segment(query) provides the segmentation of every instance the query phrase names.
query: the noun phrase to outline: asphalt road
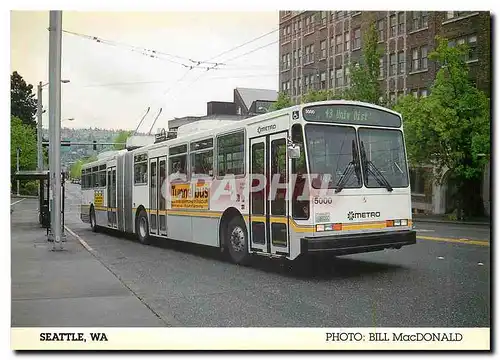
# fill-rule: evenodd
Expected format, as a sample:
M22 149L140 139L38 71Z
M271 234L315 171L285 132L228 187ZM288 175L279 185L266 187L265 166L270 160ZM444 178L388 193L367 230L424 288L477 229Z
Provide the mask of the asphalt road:
M92 233L89 226L78 219L80 199L79 186L70 184L67 189L67 206L66 225L89 245L103 264L107 267L151 309L170 326L204 326L346 327L490 327L490 231L489 227L430 223L417 223L418 239L416 245L395 250L339 257L333 260L325 260L313 274L282 267L278 262L259 258L249 267L236 266L223 259L217 250L159 239L153 246L145 246L114 233Z

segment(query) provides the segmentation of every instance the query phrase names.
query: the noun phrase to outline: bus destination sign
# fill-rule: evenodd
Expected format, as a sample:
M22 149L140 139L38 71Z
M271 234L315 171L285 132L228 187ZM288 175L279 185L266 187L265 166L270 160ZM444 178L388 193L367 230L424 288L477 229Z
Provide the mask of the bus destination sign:
M327 122L348 124L374 126L401 127L401 121L400 117L392 113L381 110L358 105L346 105L341 104L337 105L317 105L303 108L303 116L306 121L319 122Z

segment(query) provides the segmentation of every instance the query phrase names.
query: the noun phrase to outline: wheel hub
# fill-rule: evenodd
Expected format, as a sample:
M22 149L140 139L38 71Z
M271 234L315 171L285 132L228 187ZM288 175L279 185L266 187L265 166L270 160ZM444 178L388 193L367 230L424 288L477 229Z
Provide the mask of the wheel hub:
M230 240L232 248L236 251L239 252L243 251L245 244L245 235L243 229L240 227L235 227L232 232L231 235Z

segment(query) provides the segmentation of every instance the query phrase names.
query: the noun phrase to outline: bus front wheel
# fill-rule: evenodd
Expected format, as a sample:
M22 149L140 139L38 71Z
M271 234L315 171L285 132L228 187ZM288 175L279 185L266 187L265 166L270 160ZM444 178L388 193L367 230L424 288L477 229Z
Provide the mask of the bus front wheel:
M141 210L136 219L136 232L137 238L141 243L146 245L149 244L150 237L149 234L149 227L147 215L145 211Z
M245 224L240 217L234 217L229 223L227 229L226 240L226 244L229 251L229 255L234 263L244 265L248 264L250 259L250 255L248 249L248 237Z

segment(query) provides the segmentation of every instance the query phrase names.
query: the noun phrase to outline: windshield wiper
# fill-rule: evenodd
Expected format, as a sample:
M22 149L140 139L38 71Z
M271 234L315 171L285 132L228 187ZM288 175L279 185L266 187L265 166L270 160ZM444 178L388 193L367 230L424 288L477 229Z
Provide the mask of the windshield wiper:
M335 193L342 191L353 172L355 172L358 180L358 185L360 181L360 172L358 156L357 150L355 144L355 140L352 140L352 155L353 153L352 159L347 165L344 171L336 185L335 189Z
M365 166L365 179L367 179L367 176L366 171L367 171L369 171L373 176L379 185L383 186L390 192L394 191L393 190L393 189L389 182L381 172L375 165L371 160L368 160L366 154L363 141L361 141L361 158L364 168Z

